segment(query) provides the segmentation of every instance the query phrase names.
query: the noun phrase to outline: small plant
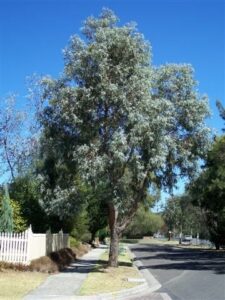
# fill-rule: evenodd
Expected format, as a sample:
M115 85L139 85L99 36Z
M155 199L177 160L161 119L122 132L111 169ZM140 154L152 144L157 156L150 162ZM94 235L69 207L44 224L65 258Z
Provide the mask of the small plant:
M74 248L72 247L79 247L80 243L77 239L71 236L69 237L70 247Z

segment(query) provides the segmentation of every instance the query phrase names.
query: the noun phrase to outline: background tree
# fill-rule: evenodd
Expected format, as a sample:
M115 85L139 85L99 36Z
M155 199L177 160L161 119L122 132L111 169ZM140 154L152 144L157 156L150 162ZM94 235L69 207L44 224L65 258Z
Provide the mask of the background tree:
M74 140L73 142L74 136L71 141L68 133L61 130L57 124L53 125L50 129L45 124L45 132L40 140L41 145L40 154L37 166L37 170L40 190L40 202L42 207L48 216L57 216L61 219L61 223L65 222L69 219L73 220L75 212L77 214L82 211L85 204L84 194L86 193L86 187L76 171L76 164L71 153ZM48 114L47 110L45 114Z
M11 197L16 200L19 204L21 208L21 212L22 216L26 221L27 228L32 225L33 232L40 233L46 232L50 226L48 222L47 216L44 210L41 206L39 202L39 187L38 182L34 175L35 174L28 173L23 176L17 176L14 181L10 183L9 188Z
M221 118L225 121L225 109L222 105L221 102L217 101L217 103L216 103L220 113ZM225 131L225 128L222 130Z
M128 238L141 238L144 236L153 236L153 234L157 232L163 227L164 223L162 217L158 214L152 212L148 209L146 209L142 204L138 209L133 219L126 229L125 228L124 235Z
M182 222L183 216L181 207L180 202L180 198L178 197L171 197L171 198L167 200L166 206L163 212L163 217L165 222L167 226L169 231L172 231L175 235L178 233L182 232Z
M197 167L197 160L204 155L208 141L208 130L203 122L208 113L207 100L198 95L192 69L189 65L167 65L155 69L151 64L150 46L132 24L119 27L117 18L111 10L104 10L98 18L91 17L86 20L82 31L85 37L84 41L74 35L65 51L65 68L62 77L58 80L47 78L43 79L42 84L44 91L42 96L44 100L48 102L41 117L41 123L44 127L42 139L43 143L52 143L51 149L55 148L57 167L67 167L68 175L66 181L52 181L47 189L45 202L49 196L50 208L62 214L72 212L79 203L79 191L74 180L74 173L78 175L95 189L104 187L104 200L99 198L99 201L107 201L110 236L109 266L117 266L119 238L132 219L138 207L146 198L149 189L156 184L165 188L171 188L176 182L178 176L192 175ZM50 167L55 172L55 164ZM42 180L48 184L49 180Z
M175 236L181 233L185 235L191 235L195 236L199 235L202 238L208 238L208 231L206 225L205 214L202 209L198 207L193 205L191 196L187 193L180 196L174 196L170 198L167 202L163 212L163 218L169 230L171 230Z
M12 180L14 180L17 174L23 172L26 168L30 161L31 157L31 153L34 146L34 139L30 136L29 131L28 125L26 122L26 115L25 111L18 111L16 108L16 100L14 95L8 97L3 101L3 105L0 105L0 157L1 175L9 173Z
M73 226L70 235L75 238L77 241L90 242L91 238L91 233L89 230L89 220L87 212L84 208L80 213L75 215L73 222Z
M108 211L106 199L104 202L104 195L101 193L104 193L104 189L102 190L100 189L96 190L90 189L89 188L88 193L86 196L87 206L86 210L88 215L88 227L91 234L91 242L93 242L98 232L103 229L107 226L107 217Z
M26 222L27 227L31 225L33 232L38 233L43 233L50 229L53 232L59 232L62 228L64 232L71 232L74 226L74 218L75 212L71 217L66 219L60 218L60 216L56 214L48 214L41 204L40 201L40 185L39 181L33 173L28 173L23 176L17 176L14 181L10 183L9 187L11 196L14 199L16 199L16 203L18 203L21 209L21 216Z
M209 151L205 166L203 171L197 179L191 183L190 187L190 191L193 199L194 204L199 206L205 210L207 222L208 227L211 241L215 244L218 250L220 246L225 244L225 136L221 136L216 139L211 150Z
M5 185L4 188L4 194L1 205L0 218L0 232L12 232L13 230L13 212L10 201L7 185Z
M23 217L20 203L14 200L10 199L10 204L12 208L13 214L13 231L16 232L21 232L25 231L28 227L27 222L27 220Z

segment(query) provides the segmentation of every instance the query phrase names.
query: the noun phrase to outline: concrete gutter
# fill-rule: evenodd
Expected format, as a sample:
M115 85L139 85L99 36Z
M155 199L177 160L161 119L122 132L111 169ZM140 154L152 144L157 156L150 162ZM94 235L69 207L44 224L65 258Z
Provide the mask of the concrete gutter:
M132 288L126 289L111 293L104 293L96 295L88 296L76 296L72 299L91 300L106 300L119 299L117 300L127 299L128 295L130 298L130 296L141 295L139 294L148 291L148 286L147 282Z
M130 252L132 257L136 259L133 263L141 274L145 279L148 286L148 290L149 292L153 292L161 288L161 285L155 278L147 269L143 268L140 268L144 266L140 259L139 261L135 255L128 247L129 252Z

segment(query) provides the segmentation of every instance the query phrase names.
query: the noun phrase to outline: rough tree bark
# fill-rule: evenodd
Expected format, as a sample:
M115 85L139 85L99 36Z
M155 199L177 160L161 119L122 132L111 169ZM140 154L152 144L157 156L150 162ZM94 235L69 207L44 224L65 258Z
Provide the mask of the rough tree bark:
M95 232L91 232L91 236L90 243L92 245L94 245L95 238L96 234L96 230Z
M109 260L108 265L111 267L117 267L118 265L118 261L119 243L119 238L120 236L118 230L117 217L118 219L118 211L116 207L111 203L109 205L109 219L110 237L110 243L109 256Z
M109 227L110 231L110 239L109 260L108 265L111 267L118 267L118 260L119 244L119 240L123 232L129 224L130 223L138 208L138 204L143 200L146 195L145 194L147 190L148 176L148 170L140 186L139 192L134 200L131 207L130 208L127 212L126 216L120 220L118 220L118 216L119 212L117 207L111 202L108 206Z

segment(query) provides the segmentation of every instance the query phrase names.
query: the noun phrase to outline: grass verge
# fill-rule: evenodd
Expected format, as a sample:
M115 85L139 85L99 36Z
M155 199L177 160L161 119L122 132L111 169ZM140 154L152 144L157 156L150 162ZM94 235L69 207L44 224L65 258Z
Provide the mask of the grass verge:
M142 278L138 270L133 266L129 252L126 250L119 255L119 268L113 268L107 267L108 259L108 250L101 256L97 266L92 272L91 271L81 287L80 291L80 295L93 295L103 293L115 292L120 290L125 289L131 288L140 284L140 282L129 282L127 278Z
M121 243L130 244L135 244L139 243L139 239L126 239L124 238L120 240Z
M161 240L163 239L149 238L145 238L141 240L139 240L140 245L141 244L154 244L169 245L179 245L179 241L175 240L171 240L169 242L167 239Z
M37 287L38 286L46 279L48 275L46 274L35 272L23 272L8 270L2 270L0 273L0 299L9 300L20 299L24 296L30 291Z

